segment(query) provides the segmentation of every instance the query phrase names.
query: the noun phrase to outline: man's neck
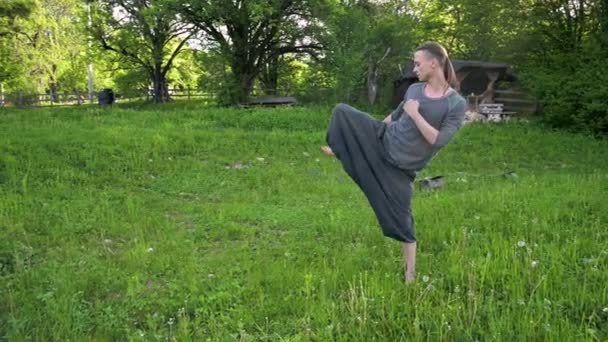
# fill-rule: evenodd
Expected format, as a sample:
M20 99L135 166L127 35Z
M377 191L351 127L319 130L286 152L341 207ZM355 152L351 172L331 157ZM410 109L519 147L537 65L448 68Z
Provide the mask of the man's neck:
M437 77L433 77L427 81L427 85L429 89L430 90L434 93L444 93L448 88L449 87L447 83L443 78Z
M439 97L444 96L447 92L449 88L449 86L447 82L441 77L433 77L426 82L426 92L427 96L435 97Z

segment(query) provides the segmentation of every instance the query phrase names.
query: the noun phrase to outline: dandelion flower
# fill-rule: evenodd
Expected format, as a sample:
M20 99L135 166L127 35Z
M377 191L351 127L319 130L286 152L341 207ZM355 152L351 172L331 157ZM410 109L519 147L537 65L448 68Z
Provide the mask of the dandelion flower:
M518 247L522 248L526 246L526 242L522 240L520 241L518 241L517 244Z

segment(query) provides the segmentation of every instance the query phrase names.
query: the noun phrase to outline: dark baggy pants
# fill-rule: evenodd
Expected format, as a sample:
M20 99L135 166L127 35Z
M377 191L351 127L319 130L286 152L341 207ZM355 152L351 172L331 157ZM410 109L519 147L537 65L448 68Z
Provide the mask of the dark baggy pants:
M374 211L385 236L404 242L415 242L415 226L410 204L413 191L415 172L398 168L391 162L385 150L382 138L387 125L367 114L345 104L338 104L334 109L328 130L326 140L347 173L356 183L364 193Z

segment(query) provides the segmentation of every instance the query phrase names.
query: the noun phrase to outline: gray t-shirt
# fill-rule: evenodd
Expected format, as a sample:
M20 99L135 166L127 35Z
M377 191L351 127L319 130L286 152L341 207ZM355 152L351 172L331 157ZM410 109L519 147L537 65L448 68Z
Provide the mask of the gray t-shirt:
M392 121L386 129L383 139L389 158L398 167L406 170L419 171L424 168L439 150L447 144L463 123L466 106L466 101L458 92L450 88L445 96L438 98L429 98L424 93L425 83L415 83L408 88L405 98L391 114ZM427 122L439 131L435 145L428 143L411 118L407 115L403 109L405 102L411 99L419 101L419 112Z

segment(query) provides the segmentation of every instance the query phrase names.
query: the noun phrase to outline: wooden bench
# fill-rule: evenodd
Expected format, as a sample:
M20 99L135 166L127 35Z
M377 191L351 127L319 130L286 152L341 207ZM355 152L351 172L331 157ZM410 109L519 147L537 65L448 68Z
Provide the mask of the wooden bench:
M500 103L488 103L484 104L479 104L479 113L485 116L488 121L494 122L509 121L516 112L508 111L504 111L504 104Z
M249 99L246 103L241 105L241 107L264 106L274 107L275 106L289 106L297 104L296 98L291 96L280 96L268 95L266 96L262 96L256 97Z

